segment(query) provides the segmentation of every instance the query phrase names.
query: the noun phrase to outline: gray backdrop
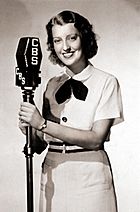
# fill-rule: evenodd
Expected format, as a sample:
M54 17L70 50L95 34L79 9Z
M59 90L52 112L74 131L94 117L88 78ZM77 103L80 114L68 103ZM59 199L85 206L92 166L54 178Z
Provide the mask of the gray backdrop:
M112 132L111 141L105 145L112 163L118 200L119 206L119 212L140 212L140 203L139 199L140 193L140 130L139 122L140 118L140 33L140 0L45 0L0 0L0 69L0 162L0 211L7 212L13 212L17 211L26 212L26 190L25 159L22 150L25 142L25 138L18 129L18 115L19 105L22 100L21 89L15 86L15 77L14 70L16 65L15 54L19 38L25 36L35 36L40 37L43 54L43 59L41 68L42 72L42 80L47 79L59 72L59 68L50 64L47 58L46 47L46 38L45 25L48 21L50 17L64 9L71 9L78 12L87 17L94 26L95 31L98 35L99 53L92 61L94 65L103 70L115 75L118 79L121 85L123 99L125 122L112 128ZM38 211L39 186L41 163L45 153L40 156L34 155L34 180L35 184L34 188L35 200L35 211ZM39 87L35 92L36 98L39 94Z

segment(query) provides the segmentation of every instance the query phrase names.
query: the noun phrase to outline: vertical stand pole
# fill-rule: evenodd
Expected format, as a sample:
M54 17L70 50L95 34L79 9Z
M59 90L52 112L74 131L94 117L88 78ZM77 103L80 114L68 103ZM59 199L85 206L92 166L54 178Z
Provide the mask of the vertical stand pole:
M34 211L33 194L33 158L32 141L32 127L30 126L29 125L26 129L26 143L23 151L25 155L26 159L26 173L27 189L27 212L32 212ZM23 93L23 100L24 102L28 102L33 104L33 91L31 90L25 90Z

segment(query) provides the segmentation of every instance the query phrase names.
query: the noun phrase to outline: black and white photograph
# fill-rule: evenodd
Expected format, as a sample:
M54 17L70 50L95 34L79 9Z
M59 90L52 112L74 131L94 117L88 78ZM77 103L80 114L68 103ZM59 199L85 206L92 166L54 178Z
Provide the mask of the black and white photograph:
M0 57L1 61L0 80L0 127L0 211L5 212L104 212L140 212L140 131L139 127L140 109L140 0L11 0L0 0Z

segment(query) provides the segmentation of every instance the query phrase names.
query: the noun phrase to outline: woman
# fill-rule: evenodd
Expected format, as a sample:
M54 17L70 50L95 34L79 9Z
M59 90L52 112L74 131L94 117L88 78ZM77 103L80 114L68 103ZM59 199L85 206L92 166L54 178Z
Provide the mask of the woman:
M21 104L19 115L20 122L19 126L23 133L25 133L25 127L31 125L35 131L34 138L38 143L40 139L48 144L48 151L46 156L42 165L41 190L40 197L40 212L108 212L116 212L117 210L115 194L111 169L108 157L104 149L104 142L109 140L111 127L123 121L122 106L120 88L117 79L113 76L94 67L89 61L97 52L97 48L96 36L92 29L92 26L87 19L77 13L70 11L63 11L51 19L46 27L48 35L47 45L50 52L50 60L55 64L66 67L63 73L49 80L44 94L43 103L43 114L42 116L36 106L25 102Z

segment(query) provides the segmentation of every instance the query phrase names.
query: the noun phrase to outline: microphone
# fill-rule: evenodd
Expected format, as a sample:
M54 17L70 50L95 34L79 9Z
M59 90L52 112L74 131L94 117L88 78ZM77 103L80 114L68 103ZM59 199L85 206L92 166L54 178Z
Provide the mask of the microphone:
M39 77L40 71L40 67L42 58L42 54L39 39L35 37L24 37L20 38L16 54L17 63L16 72L16 85L21 87L23 91L23 101L25 102L29 102L33 104L34 104L33 98L34 96L34 91L37 86L41 83L41 78ZM34 151L33 146L32 127L27 125L26 130L26 143L23 151L25 155L26 159L26 165L27 185L27 211L29 212L33 212L33 160L32 162Z
M39 38L35 37L23 37L21 38L20 38L16 54L17 65L16 70L16 85L21 87L22 90L35 90L36 87L41 83L41 79L39 76L40 72L41 74L40 68L42 57L41 47L40 45Z

